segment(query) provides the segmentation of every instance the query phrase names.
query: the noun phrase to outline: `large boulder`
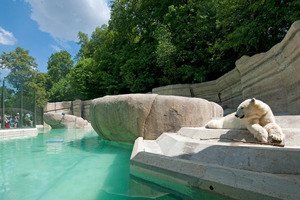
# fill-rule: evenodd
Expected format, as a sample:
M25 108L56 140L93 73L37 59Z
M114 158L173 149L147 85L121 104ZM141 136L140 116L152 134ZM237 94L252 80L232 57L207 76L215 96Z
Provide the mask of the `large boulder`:
M199 98L191 98L175 96L166 96L154 94L127 94L129 95L106 96L102 98L95 99L91 102L90 109L90 118L91 124L95 131L104 139L109 140L133 143L137 137L141 137L152 140L157 138L164 132L176 132L182 127L203 126L214 117L219 117L223 116L223 109L218 104Z
M84 120L83 118L72 115L64 114L64 115L61 113L44 113L44 121L53 128L84 128L88 126L88 121Z

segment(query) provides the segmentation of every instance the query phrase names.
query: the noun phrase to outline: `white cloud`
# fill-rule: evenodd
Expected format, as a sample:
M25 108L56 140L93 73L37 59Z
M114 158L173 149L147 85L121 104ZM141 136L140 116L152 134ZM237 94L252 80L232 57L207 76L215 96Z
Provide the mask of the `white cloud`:
M14 37L13 33L10 32L5 30L0 26L0 43L6 45L14 45L17 41L18 40Z
M66 42L68 41L64 39L54 38L56 43L63 48L66 49L70 48L70 45Z
M10 72L10 70L6 68L2 68L0 71L0 81L3 80ZM2 83L0 82L0 86L2 86Z
M24 0L31 5L31 19L37 22L40 30L46 32L50 33L52 37L63 42L70 41L78 41L78 33L79 31L90 34L94 31L96 27L100 26L103 24L107 24L110 17L110 9L108 5L105 0Z
M49 45L51 48L58 52L62 51L61 50L58 46L54 45Z

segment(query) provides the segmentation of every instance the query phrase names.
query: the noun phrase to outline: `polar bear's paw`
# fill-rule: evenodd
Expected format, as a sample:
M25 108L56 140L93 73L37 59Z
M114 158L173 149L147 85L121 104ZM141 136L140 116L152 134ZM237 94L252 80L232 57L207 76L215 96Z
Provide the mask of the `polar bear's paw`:
M269 135L269 141L272 142L282 142L283 140L283 135L279 134L273 134Z
M268 138L267 133L258 133L256 137L260 142L268 142Z
M268 137L269 142L277 142L275 143L282 142L284 139L284 135L281 128L275 123L270 123L265 126L265 129L268 131L269 135L269 139Z

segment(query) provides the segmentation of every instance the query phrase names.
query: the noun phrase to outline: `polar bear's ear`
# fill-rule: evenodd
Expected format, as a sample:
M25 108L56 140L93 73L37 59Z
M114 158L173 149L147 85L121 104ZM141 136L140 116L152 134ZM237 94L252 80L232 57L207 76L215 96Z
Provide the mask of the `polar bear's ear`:
M252 98L251 101L251 103L255 103L256 99L254 98Z

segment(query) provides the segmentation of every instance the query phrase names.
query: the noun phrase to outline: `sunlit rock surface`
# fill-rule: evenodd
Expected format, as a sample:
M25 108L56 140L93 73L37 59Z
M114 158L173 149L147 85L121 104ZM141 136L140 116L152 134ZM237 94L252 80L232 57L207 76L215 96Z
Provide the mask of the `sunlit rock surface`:
M97 133L104 139L109 140L127 142L133 143L137 137L143 137L146 139L155 139L160 136L163 132L176 132L182 127L202 126L207 122L214 117L219 117L223 115L223 109L215 103L199 98L190 98L174 96L166 96L154 94L129 94L127 95L107 96L93 100L90 106L90 118L92 126Z
M44 121L53 128L84 128L88 126L88 121L84 120L83 118L72 115L65 114L59 113L44 113Z

